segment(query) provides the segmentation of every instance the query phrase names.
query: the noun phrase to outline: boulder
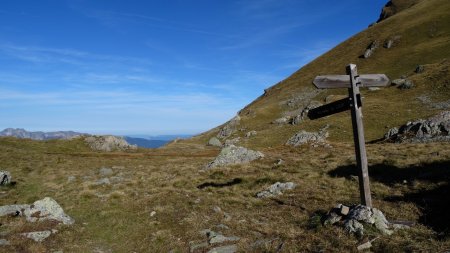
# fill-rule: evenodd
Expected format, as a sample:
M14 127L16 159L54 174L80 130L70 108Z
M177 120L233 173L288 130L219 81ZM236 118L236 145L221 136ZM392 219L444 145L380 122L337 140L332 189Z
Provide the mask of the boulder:
M264 198L271 197L275 196L280 195L285 191L294 189L296 185L292 182L280 183L282 182L276 182L276 183L272 185L266 190L260 192L256 194L256 197L259 198Z
M385 47L383 48L390 49L391 48L394 42L392 39L388 39L390 40L386 40L383 46Z
M238 251L238 249L237 245L236 245L232 244L234 245L229 245L217 247L210 250L206 253L234 253Z
M99 171L99 174L102 176L109 176L113 174L114 173L112 169L110 168L103 167L103 169L102 167Z
M284 124L288 124L290 122L291 118L290 116L285 116L280 118L279 118L273 121L273 122L271 123L280 125Z
M85 142L90 146L90 148L96 151L103 151L107 152L116 151L137 150L137 146L135 145L131 145L122 137L114 136L110 135L106 135L104 136L90 136L85 138Z
M374 41L369 44L369 45L366 49L362 57L366 59L372 56L374 52L378 47L379 43L378 41Z
M0 171L0 186L2 186L10 184L12 180L11 181L11 176L10 172L6 171Z
M410 89L414 87L414 83L411 80L405 79L405 82L397 87L397 88L402 89Z
M221 141L216 137L211 137L213 138L210 138L207 145L210 146L221 147L222 145Z
M220 166L238 164L247 163L257 159L263 158L265 155L258 151L249 150L247 148L230 145L225 147L224 147L214 161L210 162L205 168L208 169L214 168Z
M385 135L385 140L400 143L422 143L440 141L450 141L450 111L444 111L436 115L425 120L423 119L419 119L412 122L408 122L398 128L391 128Z
M52 234L52 232L48 230L44 230L46 231L39 231L26 233L22 233L21 235L28 238L33 240L37 242L41 242L45 240L47 238Z

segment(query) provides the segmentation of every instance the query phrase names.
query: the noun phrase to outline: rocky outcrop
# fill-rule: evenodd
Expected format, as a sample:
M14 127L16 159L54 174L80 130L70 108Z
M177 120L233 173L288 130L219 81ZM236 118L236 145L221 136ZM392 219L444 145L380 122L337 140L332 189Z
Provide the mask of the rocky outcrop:
M319 107L323 104L317 101L311 101L306 107L301 110L300 114L297 115L292 119L291 124L293 125L297 125L299 124L307 118L308 112L313 109Z
M229 121L220 129L218 135L217 133L217 138L222 138L220 139L226 138L230 136L235 132L237 127L240 123L241 118L239 117L241 116L237 115Z
M4 186L10 184L12 180L11 181L11 176L10 172L6 171L0 171L0 186Z
M61 223L69 225L74 223L74 220L70 216L66 215L60 205L56 201L49 197L45 197L44 199L36 201L30 205L25 204L23 205L9 205L0 207L0 216L10 215L17 216L24 216L28 222L33 222L45 220L52 220L57 221Z
M323 127L319 132L309 132L302 130L293 136L287 141L286 145L290 145L295 147L304 144L308 143L313 144L326 144L326 139L329 135L330 134L326 131L327 127Z
M386 141L390 141L398 143L420 143L440 141L450 141L450 111L443 111L437 115L428 119L419 119L415 121L406 123L406 124L398 128L392 128L386 133L384 138Z
M0 136L7 136L19 138L22 138L38 140L59 139L70 139L87 134L70 131L45 132L30 132L20 128L7 128L0 132Z
M206 169L211 169L220 166L238 164L247 163L260 158L264 157L264 154L258 151L249 150L249 149L232 145L229 145L221 150L221 151L214 161L213 161L206 166Z
M399 12L412 6L418 2L418 0L411 0L407 1L401 0L391 0L384 6L377 22L378 23L394 15Z
M285 191L294 189L296 185L292 182L280 183L282 182L276 182L275 184L271 185L268 189L257 193L256 196L258 198L264 198L273 197L279 195L280 195Z
M138 149L136 145L131 145L127 142L125 140L123 137L119 137L110 135L106 135L104 136L90 136L85 138L85 142L90 146L90 148L96 151L106 151L104 152L119 151L134 150Z

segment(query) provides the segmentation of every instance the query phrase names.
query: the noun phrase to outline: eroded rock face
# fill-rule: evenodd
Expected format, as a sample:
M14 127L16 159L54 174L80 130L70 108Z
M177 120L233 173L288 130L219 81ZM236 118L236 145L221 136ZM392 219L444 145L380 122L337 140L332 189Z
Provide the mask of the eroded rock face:
M450 141L450 111L443 111L437 115L425 120L421 119L411 122L409 122L399 128L393 128L388 131L385 135L385 140L391 141L399 143L421 143L439 141Z
M280 183L282 182L276 182L276 183L272 185L266 190L260 192L255 195L259 198L266 198L275 196L280 195L285 191L294 189L296 185L292 182Z
M10 215L17 216L25 216L27 221L32 222L40 221L45 220L53 220L69 225L74 223L74 221L71 217L64 213L63 209L61 207L56 201L49 197L45 197L44 199L36 201L30 205L9 205L0 207L0 216Z
M232 145L229 145L221 150L221 151L214 161L213 161L206 166L206 169L209 169L220 166L236 164L247 163L260 158L264 157L264 154L258 151L249 150L249 149Z
M130 145L124 138L116 136L108 135L104 135L106 136L90 136L85 138L85 142L89 145L91 149L98 151L104 151L106 152L117 151L136 150L138 146L134 145Z

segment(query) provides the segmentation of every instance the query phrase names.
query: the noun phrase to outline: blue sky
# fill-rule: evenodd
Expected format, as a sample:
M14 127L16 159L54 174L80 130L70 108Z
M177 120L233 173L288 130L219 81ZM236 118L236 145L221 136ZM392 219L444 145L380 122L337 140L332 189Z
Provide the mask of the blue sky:
M235 115L237 111L263 93L264 89L287 77L302 66L377 20L381 9L387 0L216 0L121 1L113 0L41 0L5 0L0 7L0 128L15 127L45 131L67 130L106 134L196 134L219 125Z

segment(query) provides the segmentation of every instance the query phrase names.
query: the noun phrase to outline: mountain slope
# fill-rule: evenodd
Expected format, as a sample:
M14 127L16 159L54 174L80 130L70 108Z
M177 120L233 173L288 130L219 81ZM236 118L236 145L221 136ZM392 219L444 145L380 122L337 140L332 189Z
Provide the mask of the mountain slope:
M239 128L228 139L241 137L241 144L252 147L269 147L283 144L294 134L300 130L317 130L329 123L330 140L352 142L352 136L350 114L346 112L313 121L306 120L298 125L282 124L272 124L276 119L297 114L312 101L323 103L334 100L347 94L347 89L318 90L311 84L315 76L327 74L345 74L345 68L350 62L358 65L359 74L384 73L392 80L405 76L414 83L414 88L402 90L393 86L374 91L362 90L364 121L367 141L380 138L389 127L400 125L409 120L430 116L445 108L435 108L436 103L450 101L450 76L448 59L450 55L450 2L445 0L422 1L355 35L294 73L288 78L265 90L265 93L239 112L240 120ZM195 143L206 143L208 139L218 134L223 125L191 139ZM370 58L365 59L360 57L373 41L379 45ZM251 138L245 138L245 134L252 130L257 131L257 135ZM424 65L425 72L420 73L413 72L418 65ZM382 46L390 39L393 43L389 49Z

